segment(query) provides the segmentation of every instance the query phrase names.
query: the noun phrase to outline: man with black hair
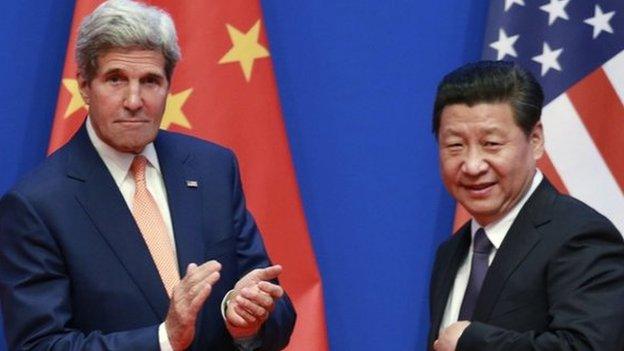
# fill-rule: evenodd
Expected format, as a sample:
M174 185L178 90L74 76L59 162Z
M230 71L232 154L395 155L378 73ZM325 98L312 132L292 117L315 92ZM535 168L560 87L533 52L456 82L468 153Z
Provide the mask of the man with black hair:
M444 77L438 88L433 115L433 131L438 142L441 174L445 185L454 198L470 213L472 219L438 248L432 275L430 289L430 311L431 319L428 348L438 351L535 350L580 350L621 351L624 346L624 246L621 235L608 219L580 201L559 193L535 166L544 151L544 135L540 117L544 98L541 87L529 72L510 62L483 61L463 66Z

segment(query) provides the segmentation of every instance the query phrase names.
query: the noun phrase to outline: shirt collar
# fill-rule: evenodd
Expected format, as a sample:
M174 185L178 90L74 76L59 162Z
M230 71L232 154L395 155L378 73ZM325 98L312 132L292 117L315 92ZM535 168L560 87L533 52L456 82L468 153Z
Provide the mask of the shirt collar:
M488 238L494 247L498 250L515 219L522 208L539 185L543 178L542 173L538 170L536 170L532 183L528 191L523 196L519 202L502 218L483 227ZM471 234L473 239L477 230L482 227L473 217L471 224Z
M115 181L118 187L128 175L131 164L136 154L120 152L101 140L95 131L89 116L87 117L86 126L87 132L90 140L97 152L104 162ZM140 154L144 156L148 161L148 165L150 165L160 174L160 168L155 148L152 141L146 145Z

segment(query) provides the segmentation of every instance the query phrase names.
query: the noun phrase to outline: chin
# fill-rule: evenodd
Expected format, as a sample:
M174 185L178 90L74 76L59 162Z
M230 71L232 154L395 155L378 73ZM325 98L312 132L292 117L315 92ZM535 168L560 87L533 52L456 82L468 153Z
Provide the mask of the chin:
M123 143L114 145L110 145L118 151L126 153L133 153L137 154L140 153L149 142L141 143L133 142L135 143Z
M482 206L476 205L470 206L463 204L461 205L467 210L470 215L476 219L489 219L495 217L498 212L498 208L493 208L490 206ZM482 220L477 220L480 222Z
M128 150L124 152L140 153L143 150L145 146L152 142L155 138L155 136L153 137L148 137L142 136L144 137L137 137L130 139L129 139L125 142L120 144L123 148Z

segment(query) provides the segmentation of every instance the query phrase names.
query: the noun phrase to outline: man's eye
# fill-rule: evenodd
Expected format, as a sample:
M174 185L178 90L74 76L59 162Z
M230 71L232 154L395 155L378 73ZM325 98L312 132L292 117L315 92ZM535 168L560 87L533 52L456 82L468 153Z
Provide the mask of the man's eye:
M143 83L149 84L153 84L158 85L160 84L160 79L156 77L145 77L147 78L143 79Z
M121 77L117 76L111 76L107 78L107 81L113 83L119 83L121 81Z

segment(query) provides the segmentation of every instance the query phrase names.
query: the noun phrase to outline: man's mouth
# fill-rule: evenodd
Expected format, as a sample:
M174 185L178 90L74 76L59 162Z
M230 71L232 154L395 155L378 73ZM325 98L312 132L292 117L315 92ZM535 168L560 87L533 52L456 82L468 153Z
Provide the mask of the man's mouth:
M471 195L476 196L484 196L488 195L490 191L496 183L497 182L481 182L483 183L467 184L462 184L462 188L463 186Z
M124 119L122 120L117 120L113 123L119 124L126 125L139 125L149 123L149 120L141 119Z

